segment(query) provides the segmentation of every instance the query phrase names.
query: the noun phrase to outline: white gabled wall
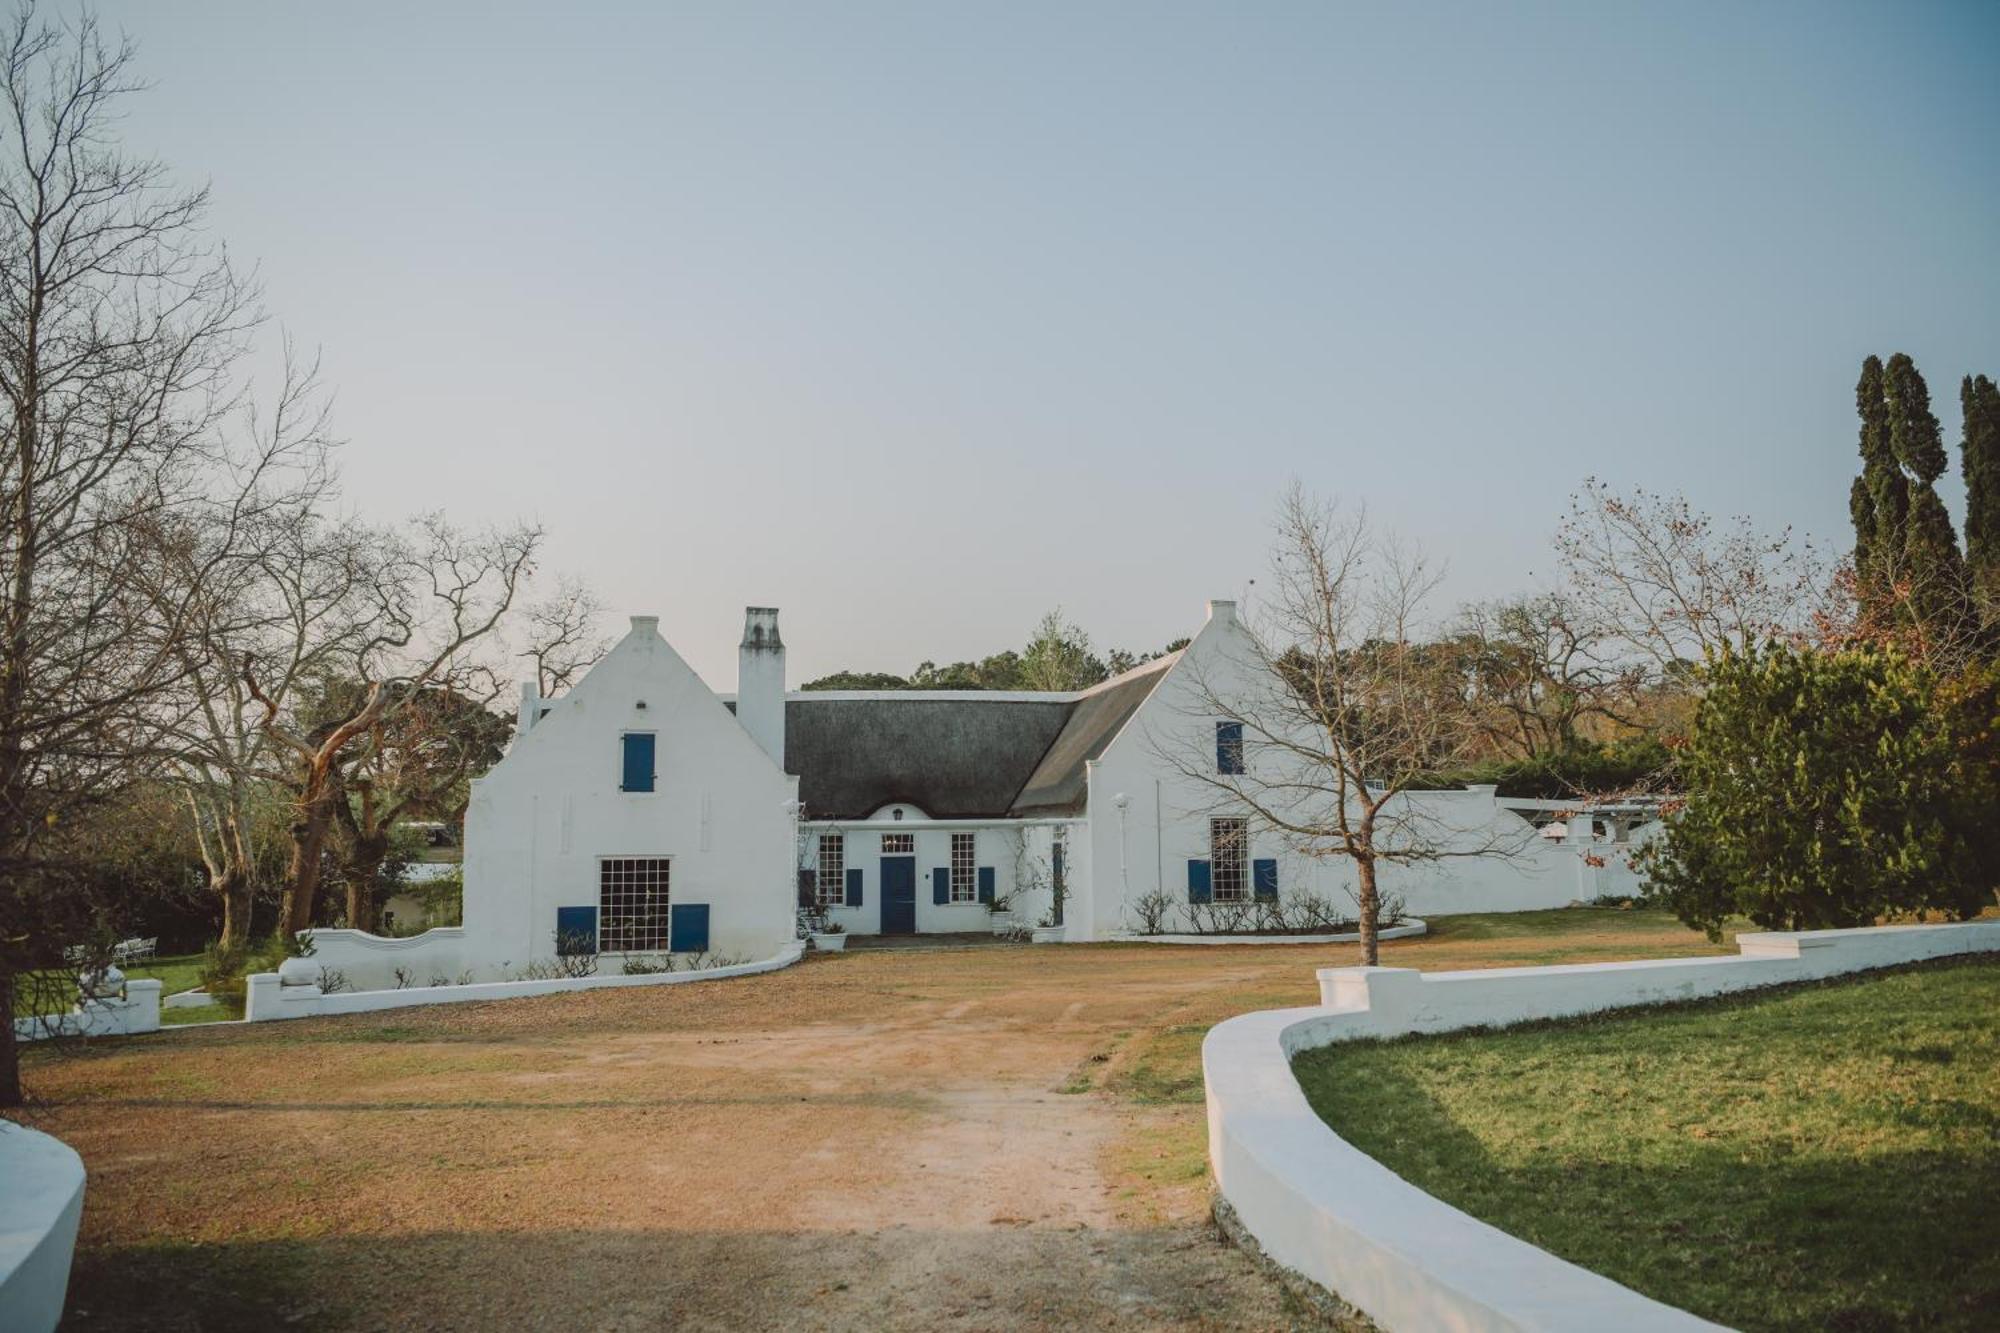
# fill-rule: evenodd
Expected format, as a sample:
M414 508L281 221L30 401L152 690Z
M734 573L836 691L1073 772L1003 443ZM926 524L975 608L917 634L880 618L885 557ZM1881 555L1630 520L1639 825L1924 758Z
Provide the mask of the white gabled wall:
M1089 907L1073 916L1070 938L1101 938L1136 926L1128 904L1157 888L1183 907L1187 899L1187 862L1210 858L1208 821L1225 793L1182 772L1178 764L1213 754L1215 715L1202 711L1203 699L1229 692L1231 680L1249 681L1258 669L1254 647L1231 602L1211 602L1209 618L1165 677L1088 770ZM1586 893L1576 850L1533 835L1525 819L1498 804L1491 788L1409 794L1404 800L1421 803L1451 844L1467 850L1498 842L1514 850L1509 856L1454 856L1421 865L1383 865L1380 887L1418 918L1462 912L1530 910L1562 906ZM1281 834L1253 823L1249 858L1279 861L1279 898L1309 890L1351 914L1356 877L1350 860L1309 858L1292 849Z
M630 633L516 742L502 761L474 784L466 824L463 955L482 981L553 953L557 907L598 905L598 861L609 856L669 857L671 901L709 904L711 952L767 958L794 937L791 805L797 786L658 633L656 617L634 617ZM622 792L622 735L629 730L655 733L655 789L647 794Z

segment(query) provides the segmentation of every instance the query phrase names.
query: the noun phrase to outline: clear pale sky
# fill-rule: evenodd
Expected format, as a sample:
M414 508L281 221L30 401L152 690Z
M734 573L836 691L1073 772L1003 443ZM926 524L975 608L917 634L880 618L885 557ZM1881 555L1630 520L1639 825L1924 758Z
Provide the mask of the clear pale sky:
M272 314L325 359L355 507L384 518L439 506L464 523L533 517L549 529L548 565L583 574L621 616L648 611L716 688L731 689L743 604L780 605L794 682L840 667L896 670L1018 646L1041 611L1059 603L1106 645L1157 648L1261 573L1271 502L1289 477L1354 502L1450 562L1453 601L1546 583L1551 531L1581 477L1685 491L1699 506L1840 537L1856 458L1852 387L1864 354L1909 351L1929 379L1956 463L1959 376L2000 372L2000 4L1331 5L1327 4L538 4L115 0L98 12L138 40L151 90L131 108L128 141L214 188L214 229L262 273Z

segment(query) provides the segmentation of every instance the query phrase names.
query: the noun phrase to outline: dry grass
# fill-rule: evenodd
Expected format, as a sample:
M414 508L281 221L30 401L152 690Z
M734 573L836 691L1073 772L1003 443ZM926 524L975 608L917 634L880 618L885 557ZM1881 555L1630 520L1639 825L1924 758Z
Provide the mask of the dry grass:
M782 973L685 987L619 990L252 1027L207 1028L97 1045L82 1057L30 1054L31 1121L74 1144L92 1175L68 1328L249 1329L292 1319L322 1329L721 1326L758 1328L1287 1327L1298 1313L1207 1226L1198 1045L1208 1025L1242 1010L1315 1001L1315 967L1353 962L1352 946L1171 947L1127 944L832 955ZM1385 945L1385 962L1435 969L1711 952L1707 942L1656 914L1578 909L1529 917L1447 919L1433 938Z

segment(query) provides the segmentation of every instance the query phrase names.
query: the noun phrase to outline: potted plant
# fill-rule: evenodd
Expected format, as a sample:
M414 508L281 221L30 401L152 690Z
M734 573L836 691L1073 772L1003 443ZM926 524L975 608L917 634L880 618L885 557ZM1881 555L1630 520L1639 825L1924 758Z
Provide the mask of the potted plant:
M989 913L989 923L994 935L1003 937L1012 934L1016 928L1012 912L1011 896L1006 895L998 895L987 905Z
M824 951L844 951L846 937L844 925L831 920L823 906L816 904L799 908L799 935L808 940L814 949Z
M1065 939L1066 926L1055 923L1052 912L1043 916L1034 929L1032 938L1034 943L1050 943L1061 942Z

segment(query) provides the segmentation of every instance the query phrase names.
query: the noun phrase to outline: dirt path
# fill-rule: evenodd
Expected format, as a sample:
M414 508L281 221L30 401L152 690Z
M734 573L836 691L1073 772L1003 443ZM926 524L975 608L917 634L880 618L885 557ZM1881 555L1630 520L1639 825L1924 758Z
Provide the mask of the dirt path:
M779 974L697 986L637 989L188 1033L102 1046L79 1060L37 1054L29 1073L44 1103L30 1118L82 1151L92 1178L67 1328L586 1329L1286 1328L1297 1321L1293 1305L1209 1224L1197 1046L1205 1028L1230 1012L1312 1000L1315 953L1300 949L1166 949L1131 946L870 953L819 959ZM1452 966L1547 953L1544 939L1430 952ZM1630 956L1664 950L1615 932L1573 956Z

